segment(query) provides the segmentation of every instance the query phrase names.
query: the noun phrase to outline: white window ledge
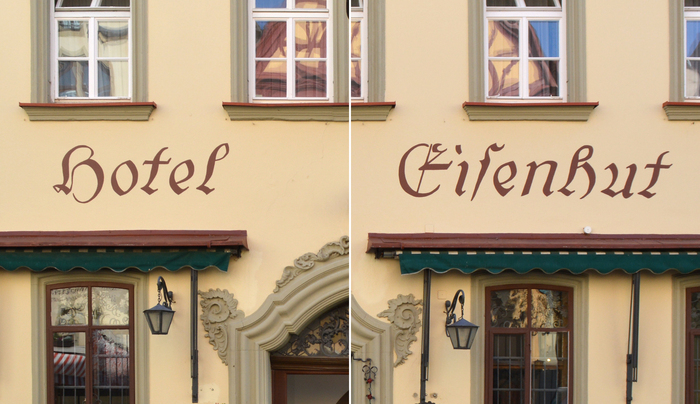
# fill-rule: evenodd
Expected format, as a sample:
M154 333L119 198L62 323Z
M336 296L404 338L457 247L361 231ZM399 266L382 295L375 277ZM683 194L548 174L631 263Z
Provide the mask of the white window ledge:
M467 113L471 121L501 121L505 120L518 121L587 121L594 108L598 106L599 102L578 102L546 103L525 103L465 102L461 105Z
M156 102L100 102L98 103L19 103L19 106L24 109L28 116L30 121L95 121L99 120L112 121L148 121L152 112L156 107Z
M696 121L700 120L700 102L674 102L668 101L663 104L663 108L669 121Z
M223 102L223 106L232 121L251 120L307 121L347 122L349 115L349 103L255 103Z
M396 102L351 102L351 109L352 121L386 121L391 110L396 107Z

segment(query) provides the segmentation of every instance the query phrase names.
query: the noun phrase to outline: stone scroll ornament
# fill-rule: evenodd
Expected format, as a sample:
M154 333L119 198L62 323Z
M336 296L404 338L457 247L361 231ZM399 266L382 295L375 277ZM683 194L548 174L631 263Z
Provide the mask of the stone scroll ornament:
M412 294L406 296L399 294L397 298L388 301L389 308L378 314L378 317L385 317L390 321L395 332L394 348L397 358L394 367L404 363L408 356L412 353L409 348L412 343L417 340L416 334L421 325L421 321L419 317L423 310L417 306L422 305L422 300L416 300Z
M223 291L219 289L211 289L207 292L199 291L201 298L200 304L202 308L202 312L201 319L209 342L218 353L218 355L224 364L228 365L227 357L228 343L228 329L226 325L227 320L245 316L242 311L237 310L238 301L225 288Z
M298 258L294 262L294 266L289 266L284 269L281 279L276 282L276 286L273 292L276 293L282 288L302 273L314 267L315 263L326 261L339 256L347 255L349 252L349 236L344 236L338 241L328 243L320 249L317 254L311 253L307 253Z

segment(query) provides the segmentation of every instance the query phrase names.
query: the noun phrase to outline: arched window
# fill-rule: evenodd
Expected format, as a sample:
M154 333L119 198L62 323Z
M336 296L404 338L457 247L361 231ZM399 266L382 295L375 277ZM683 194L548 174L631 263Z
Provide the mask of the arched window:
M88 404L103 403L135 403L134 379L134 290L133 285L98 282L74 282L74 283L47 285L47 337L48 403L80 402Z
M518 403L531 404L568 403L572 383L573 329L573 289L547 285L509 285L488 288L486 292L486 368L487 388L485 396L486 403Z

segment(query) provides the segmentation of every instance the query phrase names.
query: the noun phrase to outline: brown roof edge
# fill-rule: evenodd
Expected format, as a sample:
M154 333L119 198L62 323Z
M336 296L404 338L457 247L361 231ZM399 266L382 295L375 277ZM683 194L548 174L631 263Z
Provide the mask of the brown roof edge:
M204 230L183 231L175 230L115 230L113 231L35 231L0 232L0 247L10 248L31 247L208 247L227 247L236 248L241 247L247 250L247 231L214 230L210 231Z
M432 249L516 249L530 250L544 249L585 250L604 249L627 250L664 250L687 249L700 250L700 235L696 234L683 235L635 234L589 234L521 233L487 233L477 234L455 233L369 233L367 253L379 250Z

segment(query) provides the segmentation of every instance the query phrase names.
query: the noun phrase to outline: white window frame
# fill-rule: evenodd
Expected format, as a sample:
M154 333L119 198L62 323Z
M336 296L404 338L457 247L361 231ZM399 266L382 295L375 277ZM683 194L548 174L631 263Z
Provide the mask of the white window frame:
M57 101L77 101L82 102L92 100L131 100L133 92L133 33L131 13L131 1L129 8L123 7L99 7L101 0L92 0L91 7L51 7L51 71L53 99ZM89 56L83 59L88 61L89 75L89 97L59 97L59 86L58 67L59 63L58 50L58 22L67 20L76 21L88 21L89 26L88 31ZM116 58L98 58L98 44L97 37L98 23L104 21L128 21L128 56L127 60L128 68L128 96L117 97L113 96L103 97L98 96L98 66L100 60L118 59ZM78 58L70 58L74 60Z
M700 61L700 57L691 58L687 56L687 40L688 42L687 23L690 21L696 21L700 22L700 7L684 7L683 10L684 19L683 17L683 25L682 29L683 35L683 46L682 50L683 56L683 80L682 84L684 99L696 100L700 99L700 94L694 96L688 95L687 76L688 71L687 66L689 61ZM698 84L700 87L700 76Z
M328 102L334 98L334 51L333 47L334 41L333 32L333 0L326 0L326 9L294 9L295 0L287 0L287 8L274 9L270 8L255 8L255 0L248 0L249 17L248 32L248 54L249 88L250 100L254 102L265 102L269 103L289 101L302 102ZM256 24L257 20L272 21L285 21L287 33L287 97L257 97L255 89L256 81ZM322 97L294 97L296 90L295 69L295 33L296 21L322 21L326 23L326 57L318 59L326 61L326 95Z
M352 62L359 61L361 66L360 72L361 76L360 84L361 88L361 93L359 97L353 97L351 94L351 100L356 101L368 101L368 89L369 85L368 74L368 49L367 2L372 0L360 0L360 7L351 7L350 15L351 29L352 31L352 23L356 22L360 22L360 47L361 45L360 57L352 57L352 38L350 38L351 42L350 48L351 54L350 60L351 62L350 68L351 72L350 75L352 78Z
M484 16L484 32L483 39L484 59L483 74L485 97L488 102L510 102L520 100L526 100L530 102L539 102L566 101L567 95L567 72L566 35L565 0L554 0L560 7L526 7L523 0L515 0L518 6L513 7L485 7ZM518 97L489 96L489 74L488 64L490 59L488 50L489 24L493 20L519 20L519 67L520 93ZM531 97L524 92L529 92L529 80L528 71L530 58L528 54L528 29L530 20L543 21L559 21L559 75L558 79L559 89L559 95L547 97ZM481 0L485 4L487 0ZM555 58L545 58L550 60Z

